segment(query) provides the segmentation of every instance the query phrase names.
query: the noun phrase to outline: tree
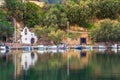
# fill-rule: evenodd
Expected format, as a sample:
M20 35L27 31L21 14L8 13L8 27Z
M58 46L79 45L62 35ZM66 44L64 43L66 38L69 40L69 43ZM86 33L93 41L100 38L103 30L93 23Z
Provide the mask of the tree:
M43 19L44 27L45 25L48 26L52 26L56 25L58 27L62 29L66 28L68 19L67 20L66 10L64 9L66 9L64 5L60 4L56 4L52 6L46 13Z
M14 31L14 27L12 27L12 25L6 20L7 16L6 18L6 13L1 10L0 11L0 36L1 34L0 39L2 39L4 37L8 38L13 36Z
M5 0L6 2L6 7L7 7L9 12L12 17L16 19L16 21L21 22L25 23L23 24L29 27L34 27L34 25L38 25L40 21L41 16L42 16L43 11L42 10L39 6L35 4L30 2L22 3L20 2L22 1L14 0Z
M39 24L41 16L43 15L43 12L41 8L37 5L33 3L29 2L25 3L25 8L24 15L24 19L23 20L25 24L29 27L34 27L34 26Z
M120 34L119 36L120 32L120 24L115 24L110 20L106 20L102 22L101 21L100 25L92 30L90 35L92 40L95 42L102 42L107 43L107 42L111 43L115 43L120 42L120 38L119 40Z
M22 22L23 20L24 13L25 9L25 7L24 3L19 2L21 1L15 0L5 0L6 6L6 7L8 10L8 12L11 16L13 18L18 22ZM14 22L14 24L15 24L15 23Z
M97 7L99 11L98 11L96 15L97 15L98 18L107 18L116 19L118 17L118 13L120 10L120 1L118 0L101 0L99 1L95 1L99 3L98 4Z
M90 3L87 1L80 1L80 3L79 4L74 2L75 1L69 1L66 3L67 9L67 14L68 20L69 20L71 24L77 24L81 26L86 27L87 23L89 23L89 20L91 16L91 13L92 9L90 8L88 4Z
M53 44L60 44L62 41L63 36L64 32L65 31L63 31L59 29L60 30L55 31L51 31L48 35L49 39L55 43Z
M38 39L44 39L44 41L50 41L51 43L51 41L55 44L57 44L61 42L62 42L63 37L64 35L63 36L64 32L64 31L56 28L54 27L48 27L44 26L46 27L35 26L35 34L37 35Z

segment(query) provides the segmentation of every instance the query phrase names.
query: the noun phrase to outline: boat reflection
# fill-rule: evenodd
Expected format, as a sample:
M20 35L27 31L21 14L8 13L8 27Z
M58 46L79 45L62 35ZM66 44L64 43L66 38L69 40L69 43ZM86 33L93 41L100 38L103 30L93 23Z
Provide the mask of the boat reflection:
M11 50L0 50L0 55L7 55L10 51Z
M36 53L32 52L31 53L29 52L25 52L27 53L23 53L21 56L21 63L23 70L27 70L32 66L34 66L36 61L37 61L38 58Z
M41 54L46 53L63 53L67 50L65 49L41 49L37 51L37 52Z

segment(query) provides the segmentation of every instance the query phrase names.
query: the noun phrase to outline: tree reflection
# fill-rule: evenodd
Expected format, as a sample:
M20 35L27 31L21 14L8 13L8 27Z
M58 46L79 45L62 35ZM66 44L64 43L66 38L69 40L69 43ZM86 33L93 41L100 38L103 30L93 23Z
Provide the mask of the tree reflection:
M12 55L1 55L0 58L0 80L13 80L14 70L14 65L12 59Z
M115 78L119 78L120 79L119 75L120 77L119 73L120 75L120 64L119 63L120 59L120 55L118 54L116 54L112 53L114 54L110 53L112 54L105 53L107 52L100 54L102 53L96 52L94 53L93 53L91 57L89 63L90 68L91 66L92 73L94 73L94 77L95 75L97 79L98 78L98 80L99 80L99 78L104 78L102 79L106 78L110 80L114 80L112 78L113 78L114 75L114 79L115 80L117 79Z

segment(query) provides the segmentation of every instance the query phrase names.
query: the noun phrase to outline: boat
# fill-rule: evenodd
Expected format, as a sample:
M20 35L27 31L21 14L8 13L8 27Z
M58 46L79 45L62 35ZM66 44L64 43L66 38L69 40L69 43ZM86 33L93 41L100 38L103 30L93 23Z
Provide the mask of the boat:
M67 49L67 45L64 43L61 44L57 46L59 47L57 48L62 49Z
M91 46L85 46L85 50L93 50L93 47Z
M5 45L1 45L0 48L0 50L9 50L9 46Z
M23 52L32 52L33 51L33 47L31 46L23 46Z
M64 45L50 45L46 46L42 45L39 45L37 46L38 50L43 50L44 49L48 50L51 49L49 50L53 49L57 50L58 49L66 49L68 48Z
M67 50L61 49L51 49L45 50L47 49L40 50L39 48L38 53L42 54L45 53L63 53Z
M48 46L47 49L57 49L59 48L55 45L51 46Z
M37 46L38 50L42 50L46 48L45 47L44 45L39 45Z
M75 49L78 49L82 50L82 46L81 45L79 46L75 46Z
M8 54L10 50L9 47L4 46L0 46L0 54Z

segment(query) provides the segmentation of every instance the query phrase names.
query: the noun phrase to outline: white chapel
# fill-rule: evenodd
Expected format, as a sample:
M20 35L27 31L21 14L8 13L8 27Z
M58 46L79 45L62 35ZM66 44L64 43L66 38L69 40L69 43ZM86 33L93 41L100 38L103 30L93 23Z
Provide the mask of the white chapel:
M33 44L37 42L37 36L35 36L35 34L29 31L29 30L26 26L21 33L21 40L22 44L31 44L31 39L34 38L34 43Z

